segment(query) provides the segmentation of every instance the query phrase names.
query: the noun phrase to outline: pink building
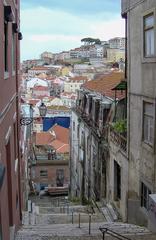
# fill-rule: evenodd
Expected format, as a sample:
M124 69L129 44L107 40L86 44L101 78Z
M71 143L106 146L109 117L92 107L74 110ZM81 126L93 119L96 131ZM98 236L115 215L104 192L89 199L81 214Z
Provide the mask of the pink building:
M19 0L13 1L6 0L4 1L0 1L0 48L0 95L0 239L9 240L14 239L14 234L19 225L21 221L21 200L20 177L20 166L19 135L19 126L18 122L19 114L18 105L19 107L18 91L19 87L18 84L20 79L19 74L19 42L22 38L22 35L19 31Z

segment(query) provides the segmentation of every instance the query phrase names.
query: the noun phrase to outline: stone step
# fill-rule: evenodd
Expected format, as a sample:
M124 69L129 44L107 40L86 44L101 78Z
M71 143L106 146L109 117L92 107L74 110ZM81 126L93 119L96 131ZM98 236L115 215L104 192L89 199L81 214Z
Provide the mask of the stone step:
M113 219L110 213L111 212L109 212L107 207L102 207L101 210L102 213L106 219L107 222L113 222Z
M24 225L28 225L33 224L31 225L40 224L44 225L51 224L59 224L57 223L63 224L72 223L72 219L74 223L78 223L80 216L80 222L85 223L87 223L89 220L89 216L88 214L80 213L82 214L76 213L75 212L72 216L71 212L70 214L39 214L39 215L28 213L30 214L25 214L25 216L23 218L23 223ZM98 214L99 215L94 214L92 215L91 216L91 221L94 222L103 222L104 220L103 216Z
M111 216L113 220L113 221L117 221L118 220L118 216L116 212L111 204L107 204L106 207L107 205L107 209L108 209Z
M100 233L99 228L100 227L102 227L107 228L119 233L124 234L148 234L150 233L149 230L144 227L140 227L132 224L114 223L91 223L92 230ZM58 229L60 229L60 233L68 234L68 232L73 232L70 230L76 229L77 231L78 227L78 224L63 224L45 225L39 224L37 225L26 225L21 228L21 231L27 232L28 230L31 231L44 231L42 230L53 232L53 233L58 231ZM88 223L84 223L80 225L82 229L88 229Z

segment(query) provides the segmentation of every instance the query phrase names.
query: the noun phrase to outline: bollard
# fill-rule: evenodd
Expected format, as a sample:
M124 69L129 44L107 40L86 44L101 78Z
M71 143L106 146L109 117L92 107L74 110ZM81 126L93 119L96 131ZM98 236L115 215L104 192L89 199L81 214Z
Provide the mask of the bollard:
M103 240L105 240L105 232L103 232Z
M31 225L31 214L32 213L28 212L28 224Z
M72 209L72 225L74 222L74 214Z
M91 233L91 214L89 214L89 236Z
M79 223L79 229L80 227L80 212L79 215L79 221L78 219Z

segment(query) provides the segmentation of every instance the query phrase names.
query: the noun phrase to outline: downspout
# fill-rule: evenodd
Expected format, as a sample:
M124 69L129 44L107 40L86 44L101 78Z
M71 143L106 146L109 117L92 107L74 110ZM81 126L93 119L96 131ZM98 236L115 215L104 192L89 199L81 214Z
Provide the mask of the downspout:
M127 81L127 85L125 94L126 100L125 102L126 106L126 117L128 121L127 122L127 151L128 169L128 187L129 185L129 150L130 136L129 132L130 126L130 113L129 115L130 107L130 101L128 95L129 97L129 81L128 81L130 78L130 70L128 73L128 35L128 31L130 31L128 27L128 25L127 12L123 14L122 17L123 18L125 19L125 80ZM128 193L129 189L127 189L126 204L126 220L128 223ZM129 52L129 60L130 58L130 50ZM130 60L129 62L129 70L130 68Z
M16 76L16 104L17 122L17 135L18 143L20 142L20 122L19 105L19 74L18 72L20 64L20 49L19 45L18 34L16 34L16 42L15 40L16 46L16 70L15 68ZM20 220L22 220L22 207L21 190L21 175L20 177L21 171L21 156L19 143L18 146L18 159L19 157L18 166L18 178L19 196L19 206ZM18 15L20 7L19 4L19 0L17 5L16 12L16 21L19 25L19 15Z

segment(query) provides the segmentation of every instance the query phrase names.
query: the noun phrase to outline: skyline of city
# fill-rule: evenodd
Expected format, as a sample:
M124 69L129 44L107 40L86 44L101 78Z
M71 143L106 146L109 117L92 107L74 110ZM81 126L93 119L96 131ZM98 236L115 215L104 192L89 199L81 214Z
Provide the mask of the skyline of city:
M43 1L39 1L36 3L23 0L21 3L21 30L23 34L23 40L21 44L21 60L24 60L34 58L38 58L41 52L46 51L50 51L54 53L69 50L73 48L81 46L81 39L85 37L89 37L100 38L100 40L107 40L114 37L124 37L124 21L120 15L120 1L102 1L101 0L95 1L82 3L82 1L74 1L74 3L66 4L61 1L48 1L48 0L43 3ZM35 14L33 13L35 8Z

